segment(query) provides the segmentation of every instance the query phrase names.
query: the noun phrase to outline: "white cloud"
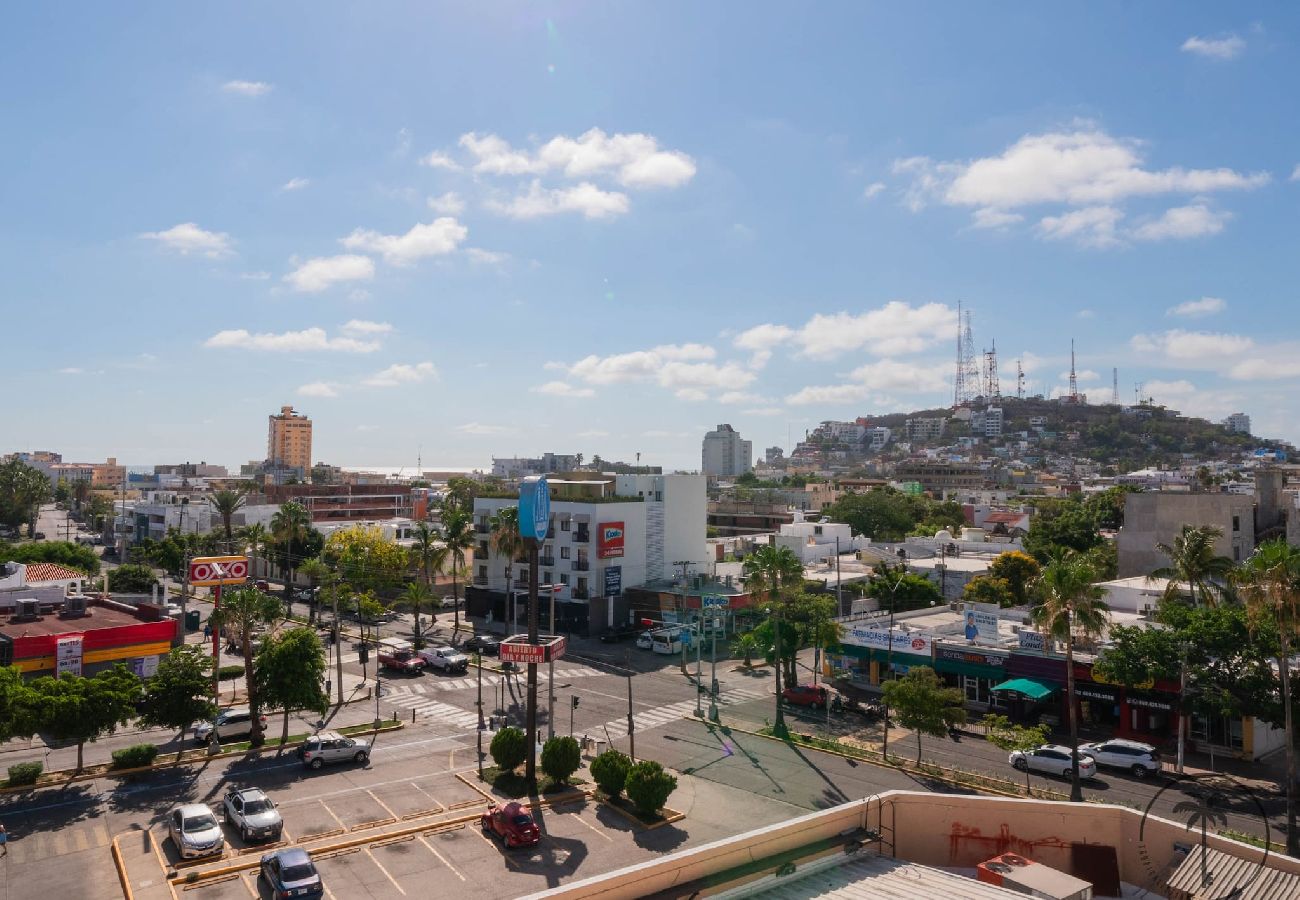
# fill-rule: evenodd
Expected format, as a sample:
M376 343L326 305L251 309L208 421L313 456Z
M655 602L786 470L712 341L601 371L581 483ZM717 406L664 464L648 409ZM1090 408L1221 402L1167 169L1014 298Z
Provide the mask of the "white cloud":
M1290 175L1288 180L1293 182L1300 181L1300 164L1297 164Z
M389 334L394 330L390 323L352 319L339 328L344 333L350 335L368 335Z
M69 375L79 375L84 374L84 369L77 367L65 367L57 370L58 374Z
M815 358L827 358L860 349L883 356L919 351L955 335L956 311L941 303L930 303L915 307L900 301L891 301L884 306L861 314L842 312L834 314L815 314L796 334L793 341L800 346L800 355Z
M574 386L566 382L557 380L548 382L531 388L532 392L550 396L580 398L592 397L596 394L593 389Z
M505 140L494 134L467 133L460 138L459 145L474 157L473 170L478 173L500 175L540 174L556 171L574 179L610 175L617 183L630 188L676 187L691 180L697 171L694 161L685 153L661 149L656 139L650 135L635 133L609 135L599 128L593 128L576 138L558 135L540 147L535 154L513 147Z
M865 386L857 384L840 384L842 385L808 386L786 397L785 402L790 405L800 406L811 405L835 405L842 406L859 403L868 397L868 391Z
M972 225L976 228L993 230L1006 228L1011 225L1019 223L1024 219L1024 215L993 207L978 208L974 213Z
M310 185L310 179L301 177L294 177L281 186L280 190L286 192L295 191L303 189Z
M1040 369L1044 363L1043 357L1031 351L1024 351L1019 358L1021 368L1024 373L1029 374Z
M1216 234L1222 231L1231 214L1227 212L1216 212L1203 203L1168 209L1158 218L1147 222L1134 229L1133 236L1140 240L1184 239Z
M1245 40L1233 33L1220 38L1202 38L1198 36L1191 36L1180 47L1181 51L1192 53L1207 58L1223 61L1233 59L1243 51L1246 45Z
M428 154L420 159L421 164L432 168L453 171L457 171L461 168L451 157L441 152L435 151Z
M1124 214L1114 206L1096 206L1070 211L1058 216L1043 217L1038 224L1038 230L1041 236L1050 240L1072 240L1084 246L1103 248L1117 244L1116 226Z
M436 197L428 197L427 204L429 209L440 215L457 216L463 212L466 205L463 199L456 192L448 192Z
M338 256L312 258L302 263L284 278L295 290L302 292L318 292L323 291L338 283L353 281L369 280L373 278L375 269L373 261L368 257L357 255L336 255Z
M589 219L601 219L624 214L631 208L629 198L621 192L604 191L590 182L584 182L572 187L547 189L543 188L538 180L533 180L527 192L516 196L509 201L489 200L486 205L488 209L515 219L529 219L572 212L577 212Z
M319 398L334 398L338 396L338 392L337 385L329 382L314 382L302 385L295 391L299 396Z
M1087 308L1079 310L1076 314L1076 318L1083 320L1090 320L1095 318L1096 314L1094 310Z
M652 352L665 359L683 361L696 361L713 359L716 355L716 351L710 346L697 343L689 343L678 345L660 345L652 348Z
M143 233L139 236L144 239L156 241L169 249L184 255L195 253L216 259L227 256L232 252L231 240L228 234L204 230L192 221L176 225L164 231Z
M1143 334L1135 335L1130 342L1133 349L1141 353L1157 353L1170 360L1188 363L1220 360L1226 357L1233 357L1250 350L1256 345L1250 337L1223 333L1193 332L1175 329L1161 334L1149 335Z
M371 387L394 387L406 384L418 383L430 379L437 379L438 375L436 368L432 362L422 362L417 364L394 364L362 380L361 384Z
M1166 315L1190 318L1199 318L1223 312L1227 306L1226 302L1220 298L1207 296L1202 298L1183 302L1166 310Z
M492 251L480 248L468 248L464 251L466 257L472 262L477 264L494 265L499 265L510 260L510 254L499 251Z
M323 328L311 327L298 331L288 331L280 333L252 333L245 329L234 329L219 331L204 342L204 347L220 349L249 349L270 352L314 352L319 351L361 353L368 353L379 349L380 345L377 341L360 339L353 337L329 337Z
M787 326L769 323L752 327L733 338L733 345L739 348L752 351L750 365L755 368L762 368L770 359L774 348L790 340L794 335L794 331Z
M855 368L848 377L873 391L905 391L922 392L945 391L951 387L945 367L931 363L913 363L890 359L884 359Z
M504 426L484 424L476 422L472 422L456 426L455 430L462 433L474 435L494 435L506 433L510 430Z
M871 199L875 197L886 189L886 185L882 182L874 182L866 186L863 193L864 199Z
M422 258L453 253L468 234L468 229L452 217L439 217L434 222L417 224L403 235L384 235L372 230L357 230L341 240L343 246L349 249L380 254L390 264L401 266L409 265Z
M1101 376L1096 372L1088 369L1076 370L1075 374L1077 382L1092 382L1099 381ZM1063 371L1057 377L1063 381L1068 381L1069 377L1069 371Z
M254 97L265 95L272 90L272 85L265 82L241 80L232 80L223 84L221 88L224 92L243 96Z
M1145 168L1141 141L1114 138L1088 122L1072 130L1025 135L998 155L972 160L936 161L924 156L899 159L892 166L894 174L909 180L904 203L915 212L933 201L952 206L973 208L975 227L1003 227L1012 223L1007 217L1020 208L1045 204L1087 208L1092 226L1074 234L1095 245L1107 246L1115 222L1124 214L1115 207L1129 198L1177 193L1206 194L1217 191L1254 189L1271 180L1266 172L1242 173L1229 168L1191 169L1178 166L1162 169ZM1062 237L1058 230L1079 221L1068 214L1043 218L1039 229L1045 237ZM1109 227L1100 219L1110 217Z
M718 402L724 404L730 405L747 404L760 404L768 402L767 398L757 394L743 391L728 391L718 397Z
M701 400L714 392L744 389L754 380L755 374L734 362L718 363L699 361L713 358L714 349L697 343L680 345L663 345L649 349L605 356L590 355L569 366L568 371L571 376L587 383L599 385L626 383L656 384L673 392L680 400Z

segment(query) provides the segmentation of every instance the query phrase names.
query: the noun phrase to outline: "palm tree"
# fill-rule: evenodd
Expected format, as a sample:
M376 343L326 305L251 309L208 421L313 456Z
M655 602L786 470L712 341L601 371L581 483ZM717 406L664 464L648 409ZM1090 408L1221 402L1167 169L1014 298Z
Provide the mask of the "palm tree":
M258 748L264 741L264 734L259 718L260 704L254 676L253 655L253 636L259 626L272 624L281 610L279 603L272 597L254 588L242 587L224 594L219 605L210 616L211 624L219 633L224 627L238 635L243 654L247 695L252 722L251 745Z
M1196 607L1198 590L1203 601L1212 606L1223 596L1235 565L1228 557L1215 554L1215 542L1224 535L1220 528L1213 526L1198 526L1184 525L1180 534L1175 537L1172 546L1159 542L1155 548L1170 558L1171 565L1152 571L1150 578L1168 578L1169 582L1162 597L1163 602L1178 602L1179 583L1186 583L1189 589L1191 606Z
M782 590L802 582L803 567L800 561L787 546L761 546L747 557L743 565L743 577L746 588L753 593L766 593L772 605L772 615L774 619L776 712L773 734L784 739L788 735L783 714L781 676L781 616L783 601L781 594Z
M269 536L267 529L262 523L257 522L245 526L241 531L241 540L252 549L252 564L250 569L254 577L258 575L257 564L259 556L266 546Z
M311 598L309 605L308 625L314 624L319 617L317 612L320 605L320 599L317 593L317 587L325 581L332 572L329 568L320 558L310 558L301 563L298 568L298 573L308 579Z
M1292 707L1290 670L1292 649L1300 623L1300 551L1290 546L1282 538L1264 542L1242 565L1237 575L1242 597L1253 619L1276 628L1279 638L1276 662L1279 670L1284 723L1286 766L1287 854L1300 857L1300 834L1297 830L1297 820L1295 726Z
M410 605L414 613L415 618L414 635L414 643L417 650L423 648L423 640L420 628L420 620L422 604L430 598L430 592L427 585L416 582L410 582L398 600Z
M1051 637L1064 642L1066 649L1066 696L1068 709L1072 763L1071 772L1071 801L1081 802L1083 798L1079 770L1077 706L1075 696L1074 653L1074 638L1076 633L1086 636L1097 636L1105 628L1108 606L1101 600L1102 590L1094 584L1095 574L1088 562L1072 550L1058 550L1042 570L1037 581L1038 595L1041 599L1032 614L1036 624Z
M445 564L448 554L448 547L439 541L436 531L427 523L419 522L413 530L413 543L411 550L414 561L420 566L426 588L432 588L434 573L440 571Z
M444 514L442 522L443 528L442 540L447 550L447 559L451 564L453 583L453 597L456 602L453 612L454 616L453 641L457 638L459 630L459 575L465 569L466 552L474 546L475 539L472 523L472 511L457 507L454 511Z
M527 551L527 543L519 531L518 506L508 506L500 509L492 516L490 524L491 530L489 542L492 549L495 553L506 557L506 588L508 597L513 589L512 583L514 563L520 559ZM507 601L507 614L509 614L509 605ZM513 629L515 623L511 621L510 625Z
M277 543L285 545L283 558L286 564L287 576L285 584L286 610L291 610L292 606L288 600L298 563L297 554L299 550L298 545L304 542L308 531L312 526L310 514L303 505L294 501L290 501L283 504L279 510L272 516L270 530Z
M246 495L243 491L232 490L227 488L214 492L209 499L209 503L221 518L227 542L233 540L232 522L234 514L245 505Z

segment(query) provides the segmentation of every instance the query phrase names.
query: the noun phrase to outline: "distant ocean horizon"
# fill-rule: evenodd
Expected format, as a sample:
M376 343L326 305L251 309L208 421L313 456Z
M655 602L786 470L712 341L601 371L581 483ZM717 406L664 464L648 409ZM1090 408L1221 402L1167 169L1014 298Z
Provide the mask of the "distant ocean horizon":
M387 476L414 475L418 471L414 465L400 466L366 466L342 465L344 471L382 474ZM476 471L491 472L491 463L472 465L447 465L430 463L421 465L420 472L472 472ZM128 473L149 475L154 472L154 464L145 465L125 465ZM233 476L239 473L239 466L226 466Z

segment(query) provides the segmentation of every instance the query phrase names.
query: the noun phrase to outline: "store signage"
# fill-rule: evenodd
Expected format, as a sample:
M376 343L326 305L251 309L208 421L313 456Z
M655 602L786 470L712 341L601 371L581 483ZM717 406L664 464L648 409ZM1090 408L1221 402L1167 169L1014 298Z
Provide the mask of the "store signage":
M841 643L867 648L920 655L930 655L933 637L927 634L895 630L891 635L884 629L857 626L847 631L841 639Z
M1083 686L1076 684L1075 691L1076 695L1083 698L1101 700L1107 702L1114 702L1116 699L1115 693L1107 689L1093 686Z
M1170 702L1141 697L1137 697L1130 695L1127 699L1128 705L1166 711L1171 711L1174 705Z
M56 648L56 671L58 675L69 674L81 676L82 672L83 650L83 636L58 637Z
M701 599L702 607L706 609L715 608L725 609L729 606L728 597L724 595L708 594L704 594Z
M936 659L995 667L1005 667L1008 657L969 650L949 647L936 647Z
M597 551L598 558L602 559L623 557L625 538L623 521L598 524Z
M526 664L540 664L560 659L565 654L567 643L566 637L544 638L545 643L535 644L528 643L526 636L516 636L503 641L499 646L500 660Z
M190 561L188 579L190 587L205 586L237 585L246 582L249 574L248 559L243 556L217 556L213 557L199 557Z
M519 531L522 538L539 542L545 540L549 530L550 510L550 492L545 476L528 476L521 481L520 486L518 520Z
M994 643L1000 640L998 624L999 619L997 606L992 604L967 603L963 605L964 629L964 636L969 641L982 641Z
M134 658L132 662L132 671L137 677L144 678L149 678L157 673L159 659L159 655L151 655L147 656Z
M621 593L621 566L611 566L604 569L604 594L608 597L614 597Z
M1021 630L1018 635L1020 648L1025 650L1044 651L1047 649L1045 636L1039 632L1026 630Z

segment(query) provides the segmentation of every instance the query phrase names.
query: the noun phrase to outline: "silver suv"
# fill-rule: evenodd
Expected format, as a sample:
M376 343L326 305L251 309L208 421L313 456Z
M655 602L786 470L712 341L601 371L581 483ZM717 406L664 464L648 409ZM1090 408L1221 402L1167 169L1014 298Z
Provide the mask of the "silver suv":
M225 821L237 830L245 844L255 840L279 840L283 830L283 820L271 799L259 788L241 788L232 786L225 794L223 805Z
M361 764L368 762L370 747L367 741L346 737L334 731L324 731L310 737L298 748L297 754L305 766L318 770L323 764L351 761Z
M1162 766L1159 751L1154 747L1145 743L1124 739L1111 739L1106 741L1080 745L1079 751L1093 757L1098 765L1107 767L1128 770L1134 777L1141 778L1160 773Z

